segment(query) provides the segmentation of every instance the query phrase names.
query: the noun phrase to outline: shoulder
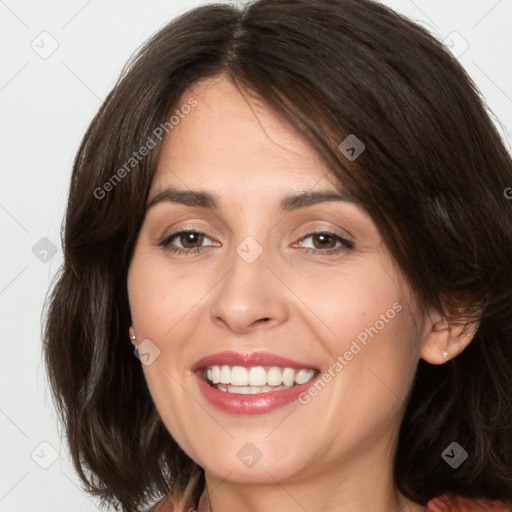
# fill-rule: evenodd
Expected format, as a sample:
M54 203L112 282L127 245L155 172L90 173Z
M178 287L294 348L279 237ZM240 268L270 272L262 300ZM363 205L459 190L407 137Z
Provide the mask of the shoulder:
M145 512L197 512L195 507L193 503L188 500L184 499L178 500L170 494L165 497L156 503L150 508Z
M431 500L427 505L426 512L512 512L512 506L500 501L480 499L473 499L461 497L449 494L445 494Z
M147 512L175 512L175 508L173 503L169 496L168 496L159 501L150 508Z

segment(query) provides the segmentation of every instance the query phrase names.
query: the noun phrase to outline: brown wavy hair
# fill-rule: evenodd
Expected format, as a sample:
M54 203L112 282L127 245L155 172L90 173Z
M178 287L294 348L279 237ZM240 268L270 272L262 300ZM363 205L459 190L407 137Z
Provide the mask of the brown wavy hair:
M225 75L243 92L261 100L305 137L331 170L333 175L364 207L378 227L387 246L423 308L434 307L447 313L458 311L460 322L480 322L472 343L459 356L443 365L430 365L421 359L401 429L395 463L396 486L405 496L421 504L446 491L468 497L512 501L512 204L503 191L512 186L512 162L478 89L455 58L427 31L382 5L368 0L256 0L239 8L223 4L198 7L173 20L149 40L130 61L87 130L74 162L62 240L64 261L46 300L44 334L45 359L51 386L76 469L88 492L128 512L167 494L177 500L185 494L196 504L205 484L203 470L183 452L166 429L153 404L138 360L134 357L127 333L131 323L127 292L127 275L161 144L153 134L186 99L189 88L205 78ZM441 457L442 451L455 440L470 454L467 462L454 471ZM367 147L356 161L349 161L337 147L350 134L355 134ZM130 160L151 137L155 145L142 159ZM124 166L127 171L119 181L112 178Z

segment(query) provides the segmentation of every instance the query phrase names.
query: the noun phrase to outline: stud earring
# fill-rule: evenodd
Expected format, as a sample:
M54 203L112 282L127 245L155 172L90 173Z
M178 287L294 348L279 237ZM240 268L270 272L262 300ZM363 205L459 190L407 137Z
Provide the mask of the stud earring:
M443 350L442 353L442 354L445 359L449 356L448 355L447 351Z
M137 337L133 336L130 338L133 340L133 344L134 348L133 354L140 360L140 354L139 356L138 346L136 342L135 343L136 338Z

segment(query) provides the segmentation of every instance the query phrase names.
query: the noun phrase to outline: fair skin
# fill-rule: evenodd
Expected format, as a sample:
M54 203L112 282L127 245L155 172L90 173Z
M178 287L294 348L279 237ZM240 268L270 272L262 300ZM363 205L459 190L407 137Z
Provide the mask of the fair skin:
M166 188L207 192L217 197L217 210L163 201L149 208L137 241L128 276L128 290L133 323L130 333L138 342L148 339L160 349L160 356L143 369L152 398L167 429L187 454L204 469L213 512L311 511L364 512L425 511L395 490L392 468L398 433L419 358L434 364L444 363L443 349L453 358L465 347L473 335L447 323L435 310L420 316L407 282L399 273L371 217L355 203L331 200L284 212L279 209L281 199L293 193L337 190L338 184L307 143L292 128L220 76L197 85L182 97L194 97L199 104L165 137L148 200ZM212 406L201 394L191 368L202 357L222 351L263 351L307 362L324 373L358 336L397 303L403 307L306 406L295 402L267 413L249 416L226 413ZM262 253L249 264L236 251L237 246L250 235L262 247ZM236 453L249 442L256 446L262 457L252 468L241 463ZM178 236L165 248L158 243L182 229L200 231L206 236L193 239ZM353 243L350 249L335 239L310 236L312 231L337 235ZM168 247L201 248L197 253L172 254ZM198 512L209 510L203 495Z

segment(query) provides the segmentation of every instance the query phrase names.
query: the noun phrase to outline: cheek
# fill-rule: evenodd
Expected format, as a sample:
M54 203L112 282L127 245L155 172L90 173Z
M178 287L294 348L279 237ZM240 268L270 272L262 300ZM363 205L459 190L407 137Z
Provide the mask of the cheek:
M389 270L381 258L376 258L368 264L351 266L345 270L343 266L327 275L313 280L306 277L296 280L294 291L298 296L308 298L305 301L317 320L317 333L324 333L322 338L332 355L343 353L350 348L352 341L357 339L363 344L374 336L389 337L392 343L404 337L395 336L398 330L404 329L408 331L410 324L403 325L405 307L408 300L401 291L403 287L397 275Z
M169 331L174 329L178 322L184 326L187 322L187 315L200 301L208 292L209 286L204 274L165 264L165 259L158 255L146 254L141 250L139 254L135 254L128 275L128 292L132 317L139 337L160 339L165 338ZM174 340L180 338L173 336Z
M419 340L409 309L410 294L403 279L380 260L376 265L366 265L364 269L341 271L312 285L305 280L297 294L308 298L307 303L315 315L315 330L331 361L330 372L335 377L330 380L335 385L329 386L333 395L326 401L340 404L340 410L352 412L351 418L359 417L358 410L374 411L378 415L394 414L409 390L419 356Z
M187 438L187 422L183 422L176 410L185 410L190 402L182 384L191 378L187 371L190 357L188 343L191 325L187 314L203 293L197 276L182 273L177 269L162 263L162 257L157 257L143 246L136 249L129 271L127 284L130 306L133 323L136 329L137 337L140 341L148 339L155 343L159 350L158 355L150 365L143 365L142 369L153 401L169 432L183 443Z

